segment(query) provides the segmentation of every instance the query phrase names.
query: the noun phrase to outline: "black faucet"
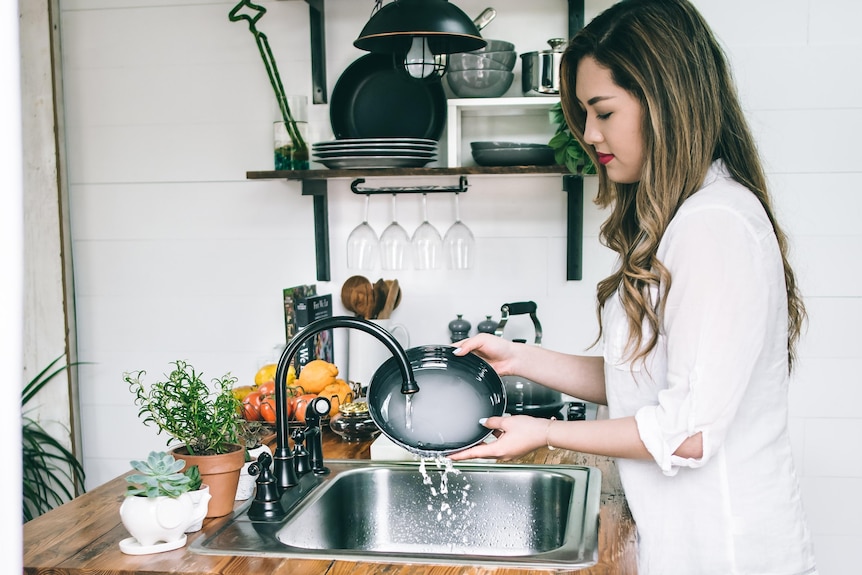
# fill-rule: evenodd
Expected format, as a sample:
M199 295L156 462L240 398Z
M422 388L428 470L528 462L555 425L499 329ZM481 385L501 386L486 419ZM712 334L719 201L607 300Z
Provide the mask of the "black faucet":
M322 331L335 328L348 328L363 331L373 336L382 342L396 358L402 377L402 394L411 394L419 391L410 362L404 350L391 333L376 324L361 318L348 316L338 316L314 321L300 330L290 341L280 356L275 374L276 426L276 446L273 465L276 484L280 494L285 490L298 484L299 478L289 444L289 423L288 418L287 393L284 384L291 361L303 343L313 336ZM322 453L317 453L318 460L317 464L322 466Z

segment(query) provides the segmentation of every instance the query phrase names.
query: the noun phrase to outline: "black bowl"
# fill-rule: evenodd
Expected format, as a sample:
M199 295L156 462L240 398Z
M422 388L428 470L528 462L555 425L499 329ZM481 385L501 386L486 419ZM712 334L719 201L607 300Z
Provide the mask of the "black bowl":
M371 417L384 435L397 444L412 452L422 455L445 455L459 451L484 441L491 431L479 423L479 419L504 415L506 404L506 395L502 380L489 364L472 353L465 356L454 356L452 346L431 345L406 349L420 391L408 397L401 393L402 377L394 357L384 362L375 373L369 385L367 400Z

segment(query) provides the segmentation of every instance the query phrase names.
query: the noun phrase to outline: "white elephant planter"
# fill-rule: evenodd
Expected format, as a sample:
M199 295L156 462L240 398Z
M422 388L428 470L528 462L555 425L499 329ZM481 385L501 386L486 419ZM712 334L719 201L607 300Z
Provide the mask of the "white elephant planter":
M194 511L191 524L185 530L186 533L190 533L195 532L201 529L203 521L207 514L209 501L211 497L209 490L209 486L204 484L197 490L186 493L194 504Z
M184 546L187 538L184 533L199 529L206 512L209 499L208 489L204 486L201 490L185 493L175 498L164 496L152 498L140 496L130 496L125 498L120 508L121 521L132 536L119 542L123 553L139 555L172 550Z

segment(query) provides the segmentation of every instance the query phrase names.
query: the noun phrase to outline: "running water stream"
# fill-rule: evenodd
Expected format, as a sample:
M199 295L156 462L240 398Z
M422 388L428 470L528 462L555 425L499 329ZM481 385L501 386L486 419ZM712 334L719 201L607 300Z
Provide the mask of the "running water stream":
M458 543L466 543L466 520L476 505L469 500L471 485L467 483L455 485L450 485L450 475L454 477L461 476L461 471L455 468L452 460L444 456L438 455L433 457L422 456L420 460L419 471L422 476L423 484L429 487L427 510L437 522L445 522L445 526L451 529L451 539L448 546L453 549ZM428 465L433 463L440 477L439 483L435 482L428 470Z

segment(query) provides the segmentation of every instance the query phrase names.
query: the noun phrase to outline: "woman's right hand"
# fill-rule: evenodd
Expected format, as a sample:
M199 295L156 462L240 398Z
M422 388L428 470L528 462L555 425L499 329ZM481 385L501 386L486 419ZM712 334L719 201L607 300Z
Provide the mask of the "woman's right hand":
M482 333L457 342L454 354L458 356L463 356L470 352L474 353L489 363L499 375L510 375L516 373L518 347L511 341L486 333Z

